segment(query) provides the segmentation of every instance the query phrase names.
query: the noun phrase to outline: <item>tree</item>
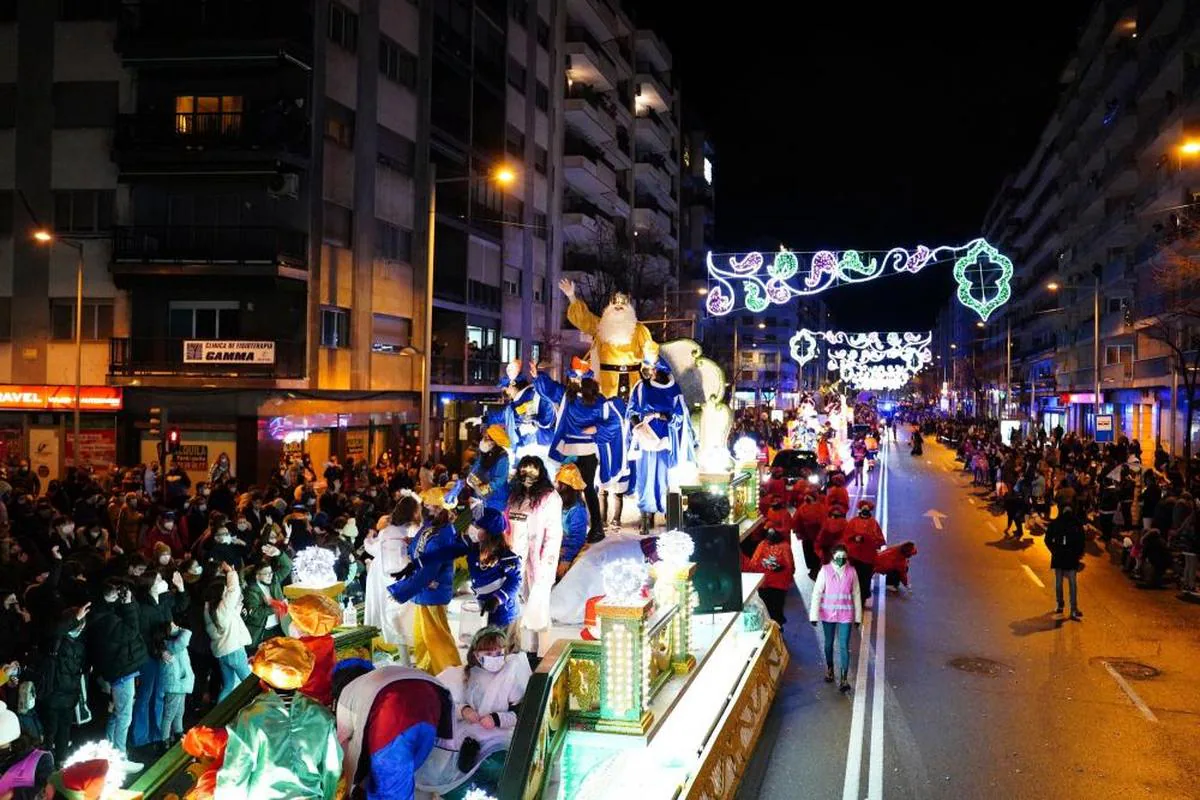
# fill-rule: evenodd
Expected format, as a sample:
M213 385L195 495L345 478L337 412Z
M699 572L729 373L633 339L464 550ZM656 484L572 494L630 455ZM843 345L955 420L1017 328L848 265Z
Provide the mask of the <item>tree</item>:
M1133 326L1144 336L1165 346L1169 353L1170 364L1186 400L1181 472L1186 483L1189 476L1192 453L1192 428L1195 406L1200 388L1200 236L1193 234L1170 243L1158 253L1150 270L1146 271L1149 281L1138 286L1138 319Z
M631 241L623 232L601 229L588 240L580 244L568 246L564 255L563 273L576 273L577 295L597 314L601 314L613 293L622 292L630 296L639 320L650 321L656 312L661 313L664 293L674 282L673 253L665 249L654 231L641 233Z

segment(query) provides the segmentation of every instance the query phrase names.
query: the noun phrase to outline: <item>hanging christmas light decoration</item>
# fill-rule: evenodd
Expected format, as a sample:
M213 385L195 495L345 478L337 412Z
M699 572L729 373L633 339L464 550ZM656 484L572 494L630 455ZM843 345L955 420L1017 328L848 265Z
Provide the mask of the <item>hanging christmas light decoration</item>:
M718 260L711 251L706 256L710 285L705 304L710 315L722 316L737 310L739 285L744 308L755 313L765 311L771 304L782 305L795 297L814 295L841 284L865 282L891 274L915 274L931 264L955 260L954 276L958 286L957 296L960 302L985 320L1011 297L1012 262L984 239L977 238L963 245L930 248L920 244L911 250L900 247L876 253L854 250L800 253L783 248L769 261L760 252L728 257L728 267L718 265Z
M827 368L832 372L838 372L841 380L854 388L866 390L900 389L913 375L932 362L932 332L871 332L815 331L800 328L792 337L789 343L792 357L801 367L818 357L819 345L824 341L826 348Z

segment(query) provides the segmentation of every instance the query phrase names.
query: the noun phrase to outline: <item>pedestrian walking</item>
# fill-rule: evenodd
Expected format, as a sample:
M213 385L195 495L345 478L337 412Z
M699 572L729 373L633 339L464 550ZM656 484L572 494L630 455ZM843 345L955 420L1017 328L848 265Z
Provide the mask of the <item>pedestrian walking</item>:
M857 573L850 566L846 546L839 543L832 548L832 561L824 565L818 573L810 605L810 621L815 628L820 622L823 634L826 665L825 682L830 683L834 682L834 640L838 645L839 689L843 694L850 690L848 679L851 624L861 625L862 613L862 601Z
M757 546L750 560L749 570L766 574L758 593L767 609L769 617L781 627L787 623L783 611L787 593L794 582L795 565L790 540L784 533L770 526L765 532L764 539Z
M1049 524L1045 538L1046 544L1051 553L1051 566L1055 574L1055 589L1057 605L1055 613L1062 614L1064 610L1063 585L1064 578L1069 584L1071 612L1069 617L1074 620L1081 620L1083 615L1079 608L1077 598L1077 574L1085 545L1085 539L1082 525L1071 506L1065 505L1060 508L1059 516Z

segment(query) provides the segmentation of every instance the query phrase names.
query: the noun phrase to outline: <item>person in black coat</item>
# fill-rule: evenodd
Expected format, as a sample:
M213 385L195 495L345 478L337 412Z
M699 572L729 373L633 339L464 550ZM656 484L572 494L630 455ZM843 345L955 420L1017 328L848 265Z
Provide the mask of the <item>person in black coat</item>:
M114 705L106 727L106 738L122 753L126 753L129 727L132 722L136 676L148 657L140 625L139 605L134 602L132 584L127 580L110 576L103 584L100 601L95 604L90 614L87 642L89 660L99 675L111 688Z
M32 670L36 694L35 709L43 727L45 744L53 753L59 763L66 757L75 710L82 693L82 677L85 667L85 647L82 637L90 609L90 603L78 608L67 609L45 639L43 646L39 648Z
M1082 523L1076 515L1070 505L1061 507L1059 516L1048 525L1045 537L1045 543L1051 553L1051 567L1054 571L1057 606L1056 613L1064 613L1063 579L1068 580L1070 592L1071 618L1077 620L1082 619L1082 613L1079 609L1077 599L1077 574L1085 547L1085 537Z

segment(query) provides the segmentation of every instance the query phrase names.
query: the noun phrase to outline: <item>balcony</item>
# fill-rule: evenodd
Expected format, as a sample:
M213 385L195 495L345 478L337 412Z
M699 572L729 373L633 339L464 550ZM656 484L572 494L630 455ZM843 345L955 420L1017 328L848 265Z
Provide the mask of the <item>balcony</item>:
M1169 378L1171 374L1171 359L1168 355L1154 358L1137 360L1133 365L1133 380L1138 381L1144 381Z
M578 192L590 198L601 198L616 191L616 177L613 171L602 163L597 153L564 155L563 161L567 183Z
M311 66L313 29L312 4L297 0L262 0L250 3L243 0L122 0L115 47L126 62L172 62L198 61L259 62L272 70L289 61L306 69Z
M291 104L282 104L256 113L158 113L146 112L118 115L113 154L124 175L144 173L159 174L200 169L232 171L276 172L280 162L305 169L309 162L308 124L303 112Z
M668 237L671 227L670 218L662 210L652 207L643 207L640 200L634 210L634 225L639 234L649 234L655 237Z
M575 27L567 27L565 49L568 68L568 77L571 81L585 84L602 91L611 91L616 88L618 81L616 68L599 43L586 29Z
M671 178L660 164L650 160L636 162L635 169L635 184L638 188L651 193L660 199L664 205L669 204L673 190L673 184Z
M665 71L671 69L672 63L672 57L670 51L654 32L650 30L643 29L636 32L636 49L639 61L645 62L652 69ZM638 70L642 68L641 63Z
M130 378L146 376L201 378L300 379L305 377L306 342L274 340L274 357L272 363L228 362L208 362L185 359L185 341L198 341L179 338L137 338L124 337L110 339L109 375L118 378Z
M431 383L438 386L485 386L494 387L498 383L502 365L500 361L496 359L453 356L441 356L432 358Z
M655 72L643 71L646 65L640 65L635 80L638 88L637 99L638 108L647 107L659 113L669 113L673 106L673 95L664 78Z
M278 227L260 226L225 227L217 226L161 226L119 226L114 229L112 268L113 274L210 275L225 274L275 276L306 279L307 259L307 235L300 231Z
M569 92L565 102L565 114L567 124L587 141L596 146L602 146L615 140L617 133L616 122L609 102L589 87L582 84L574 84Z
M581 200L569 200L564 204L562 219L563 233L568 243L577 244L584 244L596 241L599 234L598 218L601 212L595 205Z
M658 115L647 109L645 113L639 115L635 121L635 133L639 147L663 154L670 152L672 148L673 136L662 122Z

